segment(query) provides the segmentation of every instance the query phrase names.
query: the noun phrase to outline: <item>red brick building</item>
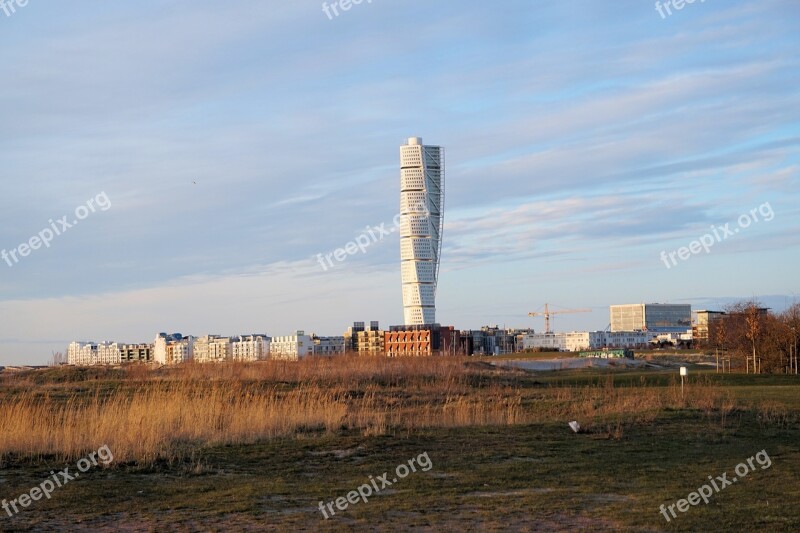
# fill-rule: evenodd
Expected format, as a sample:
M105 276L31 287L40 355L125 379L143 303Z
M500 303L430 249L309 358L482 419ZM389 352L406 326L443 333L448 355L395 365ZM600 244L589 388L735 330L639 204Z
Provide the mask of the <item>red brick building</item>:
M436 324L428 325L404 326L391 326L389 331L384 332L384 347L386 355L391 357L400 356L423 356L452 354L457 346L458 334L452 326L441 326Z

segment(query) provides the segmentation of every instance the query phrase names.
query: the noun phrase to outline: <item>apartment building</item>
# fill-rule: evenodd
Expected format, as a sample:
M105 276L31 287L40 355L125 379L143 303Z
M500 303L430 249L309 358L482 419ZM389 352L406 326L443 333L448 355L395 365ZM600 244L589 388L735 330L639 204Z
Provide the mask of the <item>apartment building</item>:
M322 337L312 334L311 338L312 344L312 353L315 355L325 356L340 355L345 352L345 340L344 336L338 336Z
M235 361L259 361L269 359L271 338L265 335L253 334L255 335L244 335L231 338L231 359Z
M120 360L123 364L128 363L134 363L138 362L147 363L153 361L153 346L145 343L141 343L139 344L125 344L119 345L120 356Z
M526 334L523 338L523 349L544 349L573 352L592 350L597 350L603 348L643 348L648 346L651 340L658 336L655 332L637 331L611 332L604 331L594 331L590 332L542 333Z
M199 363L218 362L229 360L231 357L231 338L215 335L206 335L195 339L193 357L194 361Z
M715 341L717 327L720 321L726 316L726 312L705 310L699 310L694 313L695 318L693 326L693 338L700 342L706 343Z
M365 327L365 322L356 322L344 333L345 347L346 351L357 353L360 355L382 355L384 352L384 331L380 329L379 321L371 321L369 326Z
M305 334L304 330L297 330L293 335L273 337L269 345L270 359L296 360L313 354L314 345L311 336Z
M459 333L451 326L442 326L438 324L422 324L416 325L390 326L389 331L384 332L384 342L385 354L390 357L401 356L425 356L451 354L455 352L459 342Z
M190 336L185 337L179 333L168 334L159 332L153 344L153 358L154 362L164 365L169 365L183 363L193 359L194 337Z
M79 366L87 366L96 364L97 354L97 344L92 342L73 342L68 345L67 354L67 364Z

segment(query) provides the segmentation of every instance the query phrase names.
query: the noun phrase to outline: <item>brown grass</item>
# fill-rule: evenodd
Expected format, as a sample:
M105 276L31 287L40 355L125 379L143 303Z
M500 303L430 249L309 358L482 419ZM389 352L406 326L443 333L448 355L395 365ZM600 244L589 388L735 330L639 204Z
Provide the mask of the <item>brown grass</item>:
M417 358L343 357L335 359L310 359L297 362L274 361L252 364L186 365L155 370L138 367L123 369L67 369L3 377L0 389L0 459L10 455L28 457L53 456L69 461L107 444L118 462L135 462L146 465L160 459L179 460L210 444L251 443L270 438L349 431L371 436L429 428L578 421L585 427L619 439L628 425L653 421L663 409L697 409L712 417L729 414L736 404L721 388L710 385L695 385L691 394L682 399L679 386L615 388L612 376L601 384L581 387L525 387L525 372L499 369L460 358ZM763 412L766 419L784 418L773 409Z

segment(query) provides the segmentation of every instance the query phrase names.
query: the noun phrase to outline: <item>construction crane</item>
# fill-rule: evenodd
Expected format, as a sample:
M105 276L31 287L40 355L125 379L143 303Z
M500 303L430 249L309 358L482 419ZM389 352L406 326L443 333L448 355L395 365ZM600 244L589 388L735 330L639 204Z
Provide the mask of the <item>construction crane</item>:
M551 315L560 314L567 314L576 313L591 312L591 309L569 309L550 311L547 303L544 304L544 312L532 312L527 314L532 317L540 316L544 316L545 320L545 333L552 333L550 326L550 319Z

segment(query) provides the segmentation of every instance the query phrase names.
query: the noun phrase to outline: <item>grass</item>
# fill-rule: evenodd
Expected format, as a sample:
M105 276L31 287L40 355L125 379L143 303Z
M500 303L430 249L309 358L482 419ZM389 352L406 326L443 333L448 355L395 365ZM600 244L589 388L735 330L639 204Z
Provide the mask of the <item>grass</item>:
M584 370L537 374L454 358L399 359L354 358L337 361L315 360L294 364L199 366L157 370L60 369L0 376L0 454L0 498L12 499L44 480L50 471L71 464L88 451L107 443L117 459L111 468L97 468L10 519L0 510L1 531L126 529L192 531L318 529L324 531L363 529L414 530L561 531L581 529L643 531L798 530L800 519L795 503L800 496L800 412L796 403L800 381L784 376L693 374L683 398L673 372ZM657 509L670 504L763 449L769 453L773 466L756 472L667 524ZM374 497L325 520L317 507L320 500L331 501L426 451L434 466L427 472L415 472ZM578 419L585 430L575 435L565 422Z

